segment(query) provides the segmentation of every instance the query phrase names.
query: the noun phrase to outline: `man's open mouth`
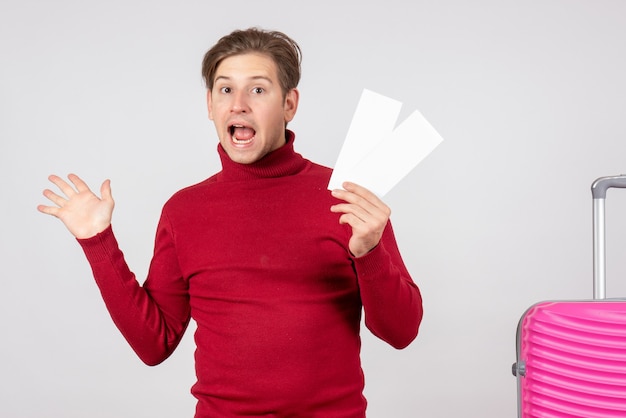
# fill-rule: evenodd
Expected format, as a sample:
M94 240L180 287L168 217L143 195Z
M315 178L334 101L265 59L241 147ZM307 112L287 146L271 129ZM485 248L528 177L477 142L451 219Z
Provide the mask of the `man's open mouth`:
M247 126L234 124L229 127L229 132L234 143L237 144L243 145L251 142L255 135L255 130Z

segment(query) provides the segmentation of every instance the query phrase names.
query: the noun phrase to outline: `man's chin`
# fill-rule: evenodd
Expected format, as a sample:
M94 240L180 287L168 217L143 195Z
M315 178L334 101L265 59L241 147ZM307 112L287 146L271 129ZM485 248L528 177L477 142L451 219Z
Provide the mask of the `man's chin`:
M261 157L256 153L251 150L242 151L237 149L228 148L228 149L225 148L227 154L232 161L241 164L251 164L257 162Z

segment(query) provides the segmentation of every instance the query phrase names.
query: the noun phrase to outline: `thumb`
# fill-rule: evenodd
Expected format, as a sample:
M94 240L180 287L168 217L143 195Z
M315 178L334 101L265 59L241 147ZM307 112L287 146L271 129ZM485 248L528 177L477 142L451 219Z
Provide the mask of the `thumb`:
M109 179L106 179L102 184L100 190L101 195L103 200L108 201L113 201L112 192L110 184L111 183Z

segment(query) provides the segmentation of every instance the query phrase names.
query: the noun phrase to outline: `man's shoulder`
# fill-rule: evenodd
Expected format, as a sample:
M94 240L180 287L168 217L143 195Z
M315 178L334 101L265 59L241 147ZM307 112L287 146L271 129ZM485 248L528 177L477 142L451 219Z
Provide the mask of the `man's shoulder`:
M217 174L216 174L208 178L197 183L190 185L179 190L172 195L165 204L165 206L168 206L180 204L185 204L192 200L196 199L201 196L205 194L212 184L216 182Z
M332 172L331 168L321 164L309 160L310 165L309 167L308 174L310 174L322 176L330 176Z

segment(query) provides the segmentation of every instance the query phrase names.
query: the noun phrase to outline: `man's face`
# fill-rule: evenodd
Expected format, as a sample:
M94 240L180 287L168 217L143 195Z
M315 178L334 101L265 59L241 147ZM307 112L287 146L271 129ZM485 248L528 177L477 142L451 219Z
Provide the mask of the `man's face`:
M225 58L218 66L215 75L213 89L207 92L208 117L214 122L221 145L232 160L239 163L248 164L257 161L269 153L285 144L285 124L293 119L297 109L299 94L294 88L284 96L278 79L276 63L268 56L256 53L246 53Z

